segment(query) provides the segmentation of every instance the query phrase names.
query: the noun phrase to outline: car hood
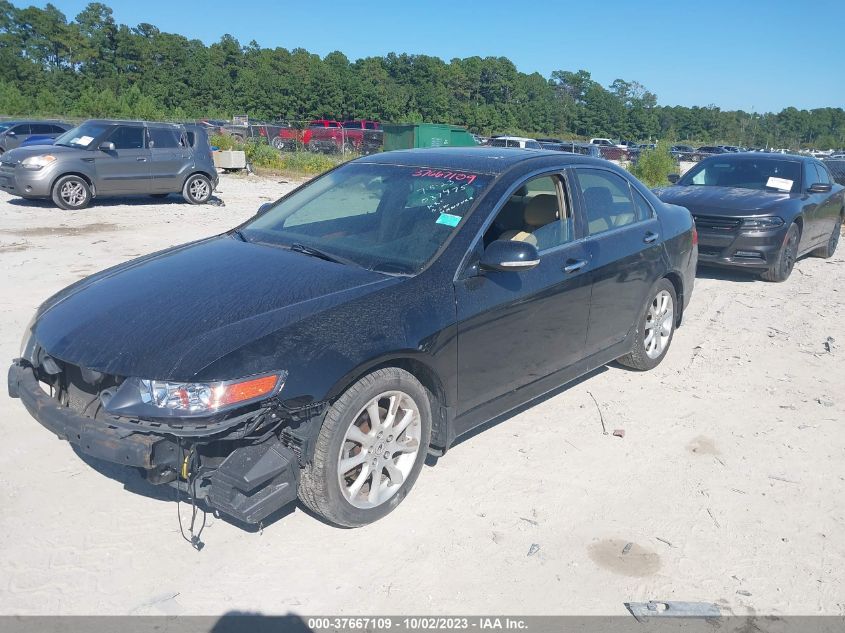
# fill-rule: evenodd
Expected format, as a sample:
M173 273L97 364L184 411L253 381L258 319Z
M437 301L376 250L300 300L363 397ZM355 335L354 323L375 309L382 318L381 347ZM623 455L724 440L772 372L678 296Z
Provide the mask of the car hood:
M29 157L49 153L56 156L81 155L87 156L91 154L91 150L55 145L35 145L19 147L2 154L2 162L19 162Z
M118 376L187 380L218 359L250 343L308 317L402 280L352 266L344 266L284 249L243 242L228 234L160 252L110 269L76 283L45 302L32 329L36 340L48 354L66 362Z
M653 190L662 201L686 207L693 214L728 216L742 216L764 214L773 211L776 206L800 194L782 193L758 190L728 187L708 186L672 186Z

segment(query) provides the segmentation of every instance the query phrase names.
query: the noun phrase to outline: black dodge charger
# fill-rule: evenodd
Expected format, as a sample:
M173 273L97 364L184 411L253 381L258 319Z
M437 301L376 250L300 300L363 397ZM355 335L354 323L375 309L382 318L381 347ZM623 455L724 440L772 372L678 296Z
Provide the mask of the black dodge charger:
M427 453L442 455L460 435L614 359L639 371L655 367L664 357L692 293L697 252L696 233L688 210L661 202L638 181L606 161L554 152L478 148L390 152L349 162L262 208L254 218L230 232L143 257L88 277L47 300L37 311L9 374L9 389L41 424L85 454L141 470L149 482L172 485L238 520L255 523L298 497L312 510L339 526L360 526L382 517L398 505L415 482Z
M700 238L699 259L704 264L739 267L761 272L763 279L780 282L788 278L798 257L808 253L821 257L831 257L836 250L845 214L845 187L835 183L826 165L814 158L779 154L747 153L719 155L704 160L681 177L674 186L656 190L661 200L687 207L693 214Z

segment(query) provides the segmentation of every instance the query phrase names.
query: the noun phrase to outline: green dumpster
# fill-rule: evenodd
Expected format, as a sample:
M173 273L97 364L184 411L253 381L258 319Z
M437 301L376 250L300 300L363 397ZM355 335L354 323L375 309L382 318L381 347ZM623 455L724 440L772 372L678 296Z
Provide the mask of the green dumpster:
M459 147L473 146L477 145L473 137L465 128L450 125L421 123L417 124L383 124L384 136L384 151L404 149L455 146Z

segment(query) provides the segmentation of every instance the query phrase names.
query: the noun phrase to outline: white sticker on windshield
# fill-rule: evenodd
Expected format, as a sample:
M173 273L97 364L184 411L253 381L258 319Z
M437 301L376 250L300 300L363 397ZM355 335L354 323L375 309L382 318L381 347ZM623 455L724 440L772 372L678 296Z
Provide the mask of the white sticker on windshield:
M766 187L770 188L774 188L783 191L790 191L793 185L793 181L788 179L771 176L767 182Z
M78 139L78 143L86 145L92 142L93 141L93 137L89 136L83 136Z

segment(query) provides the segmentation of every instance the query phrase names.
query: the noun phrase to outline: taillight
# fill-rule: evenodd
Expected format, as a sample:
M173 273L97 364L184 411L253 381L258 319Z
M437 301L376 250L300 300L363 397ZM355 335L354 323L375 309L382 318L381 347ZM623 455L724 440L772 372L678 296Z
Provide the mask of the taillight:
M693 246L697 245L698 243L698 233L696 228L694 224L693 228L692 237L692 242Z

